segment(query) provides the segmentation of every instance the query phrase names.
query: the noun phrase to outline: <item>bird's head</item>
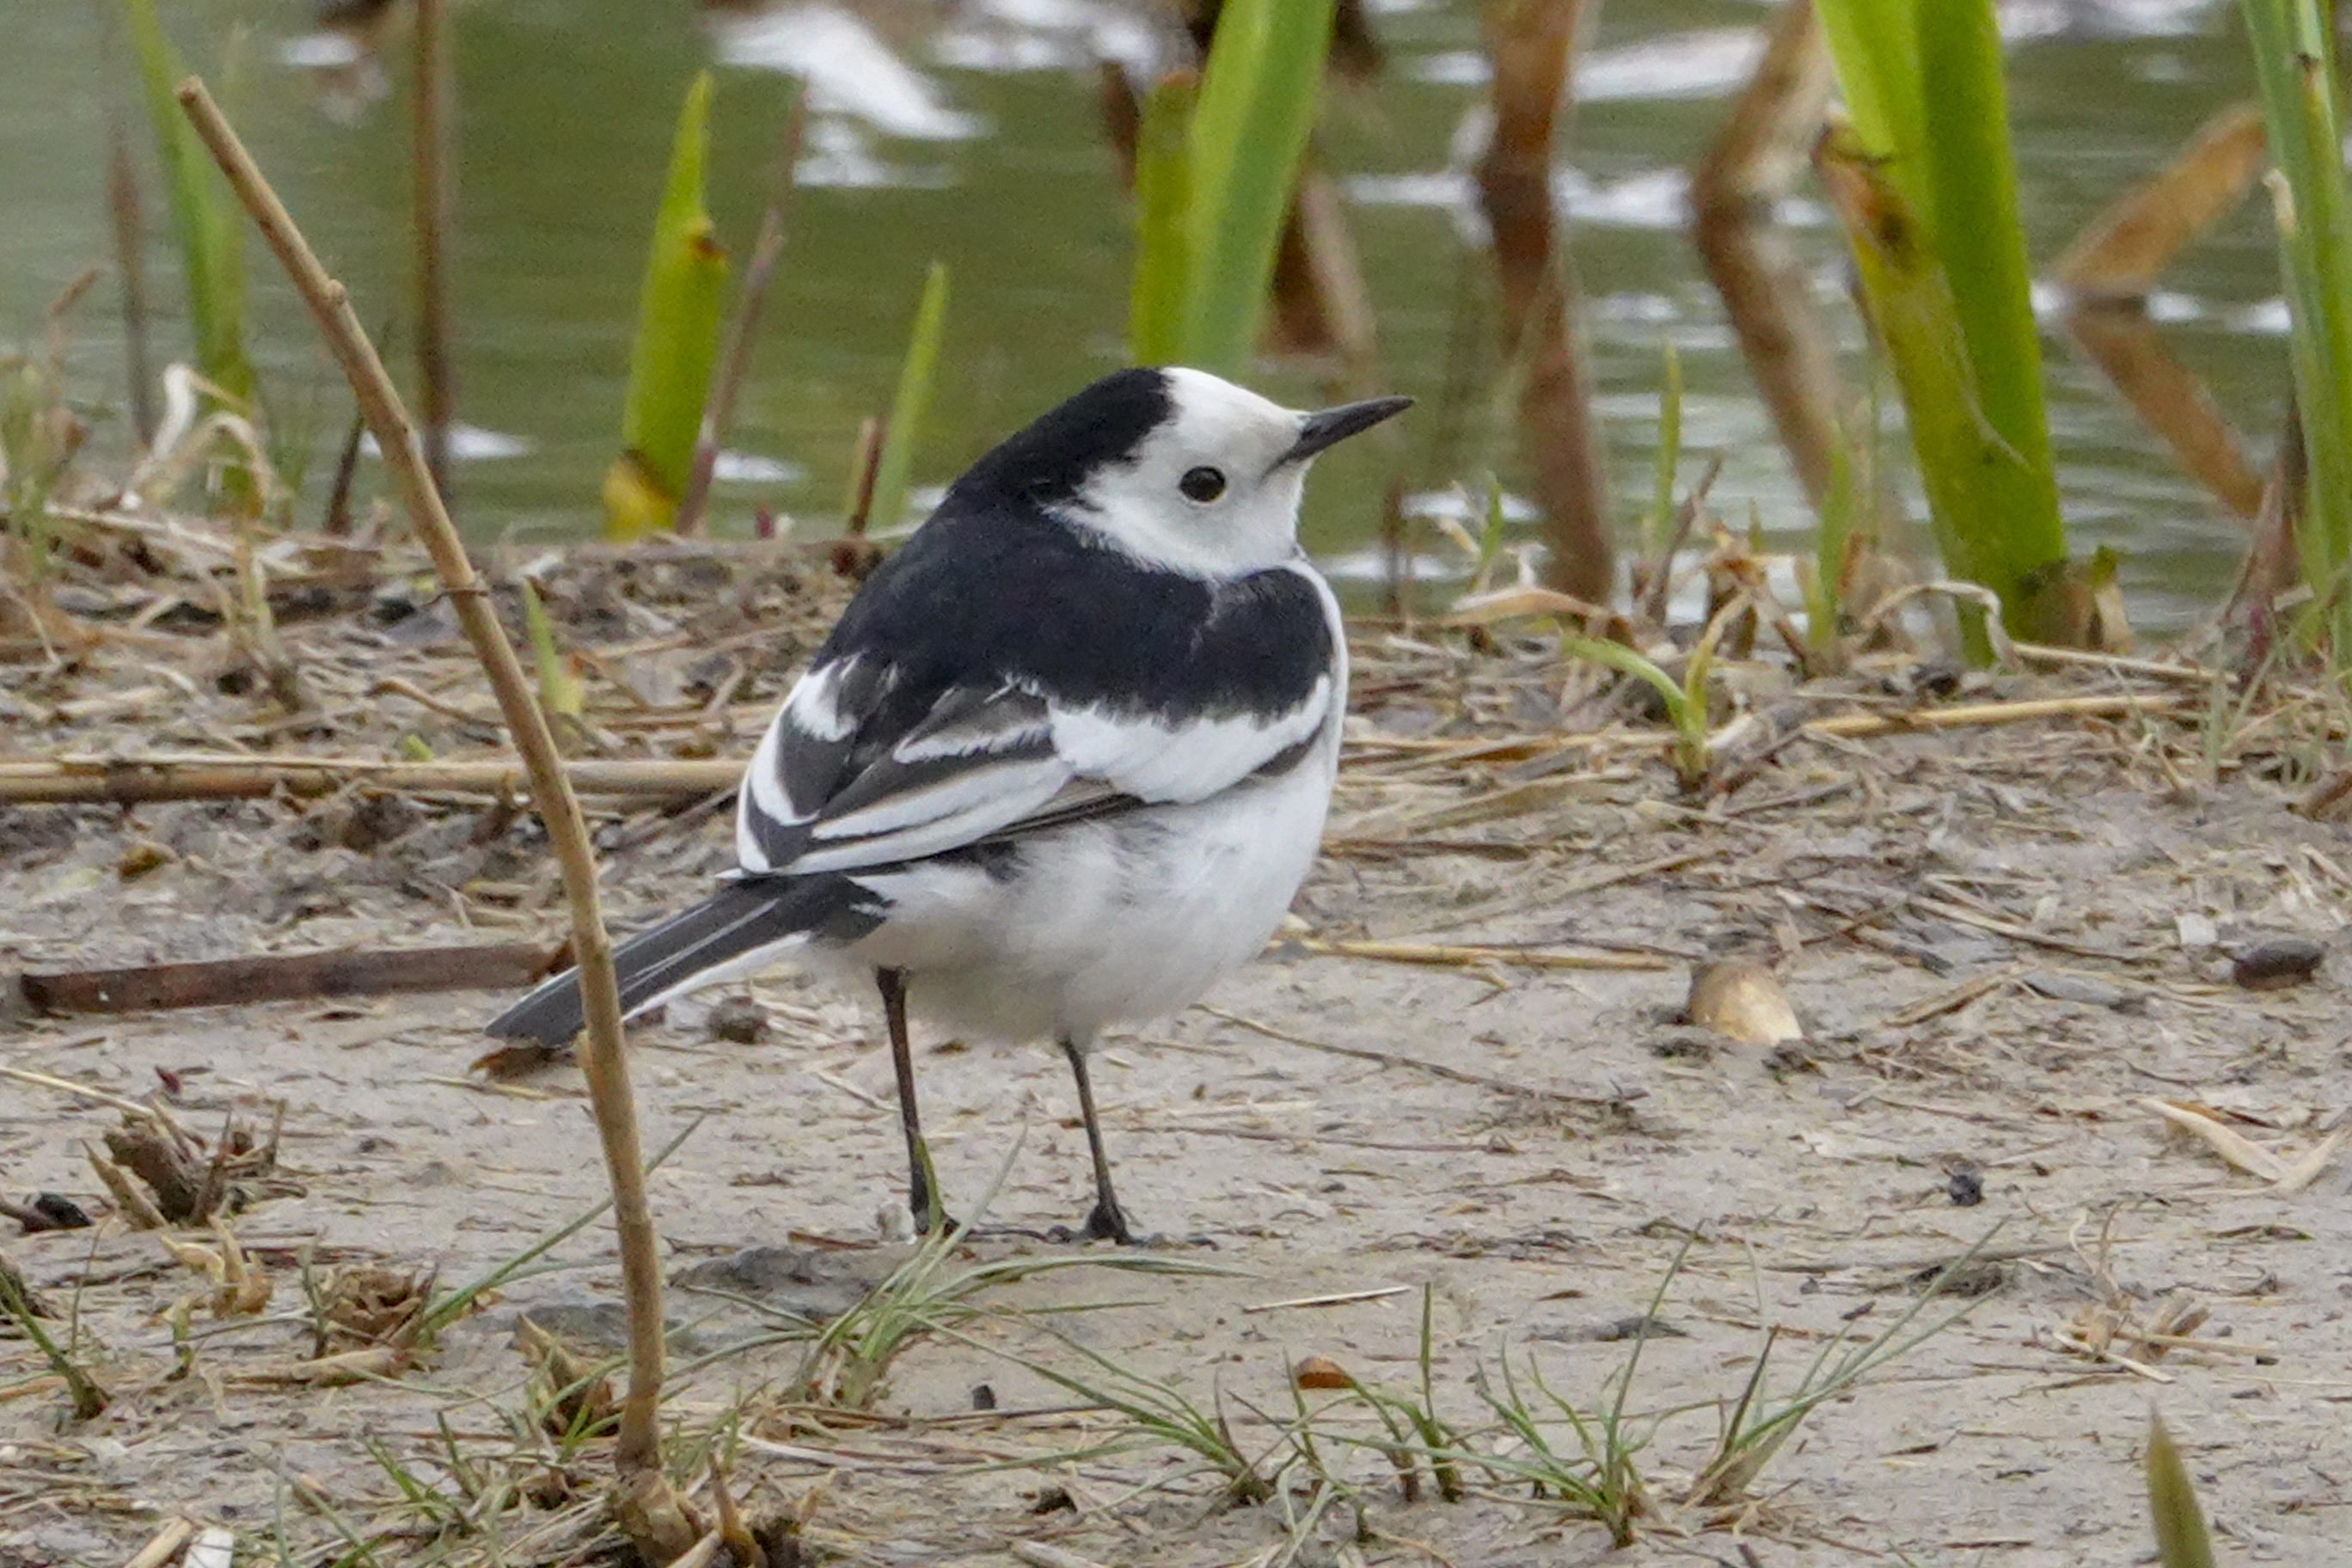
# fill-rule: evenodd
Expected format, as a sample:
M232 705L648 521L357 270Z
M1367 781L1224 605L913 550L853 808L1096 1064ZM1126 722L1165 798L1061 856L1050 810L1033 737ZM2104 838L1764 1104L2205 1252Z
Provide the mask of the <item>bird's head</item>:
M1319 451L1410 406L1409 397L1379 398L1310 413L1291 410L1205 372L1177 367L1121 370L1091 384L983 457L960 482L1038 505L1143 560L1197 574L1222 576L1274 565L1295 555L1298 508L1305 471Z

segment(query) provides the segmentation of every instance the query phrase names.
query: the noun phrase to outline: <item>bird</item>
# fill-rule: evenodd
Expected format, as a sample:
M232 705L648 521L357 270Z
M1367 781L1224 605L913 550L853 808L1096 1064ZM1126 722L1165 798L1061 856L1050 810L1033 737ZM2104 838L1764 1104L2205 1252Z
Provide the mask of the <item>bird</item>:
M1349 678L1339 603L1297 538L1304 478L1317 455L1411 405L1394 395L1300 413L1197 368L1129 367L1099 378L982 455L950 487L936 510L868 575L783 701L738 786L735 866L709 899L629 938L614 950L625 1016L638 1015L692 989L784 966L878 990L890 1041L914 1223L926 1234L949 1224L920 1131L908 1011L971 1037L1055 1041L1070 1068L1091 1158L1096 1202L1076 1237L1131 1244L1137 1237L1116 1195L1087 1065L1101 1030L1172 1015L1255 954L1280 925L1316 858L1336 777ZM489 1035L566 1047L585 1021L576 971L547 981L486 1026Z

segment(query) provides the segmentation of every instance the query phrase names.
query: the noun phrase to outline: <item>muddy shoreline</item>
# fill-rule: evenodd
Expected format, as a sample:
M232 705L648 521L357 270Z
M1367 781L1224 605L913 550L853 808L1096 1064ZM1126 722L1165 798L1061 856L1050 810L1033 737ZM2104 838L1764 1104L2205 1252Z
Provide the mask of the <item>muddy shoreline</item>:
M1124 1196L1182 1274L1058 1268L977 1293L977 1314L899 1352L869 1414L787 1399L805 1344L775 1339L782 1314L834 1314L904 1258L888 1067L867 1003L783 976L684 1003L633 1038L649 1147L686 1137L652 1179L683 1370L668 1404L682 1448L726 1447L747 1507L805 1510L804 1544L837 1562L1006 1563L1024 1541L1102 1563L1585 1563L1611 1555L1607 1531L1495 1475L1407 1503L1361 1403L1307 1391L1328 1498L1283 1438L1301 1356L1401 1394L1416 1386L1426 1296L1433 1405L1489 1452L1505 1367L1539 1408L1528 1369L1581 1411L1605 1407L1631 1352L1647 1511L1620 1561L2132 1562L2148 1548L2138 1464L2150 1401L2162 1408L2233 1559L2316 1565L2340 1556L2352 1362L2345 1162L2289 1191L2175 1130L2147 1101L2190 1107L2288 1165L2324 1149L2352 1103L2352 1010L2340 965L2352 833L2289 810L2335 742L2319 698L2209 699L2206 687L2097 669L1923 679L1916 658L1800 688L1759 662L1746 703L1788 725L1844 714L1915 716L1780 741L1727 795L1684 797L1655 728L1561 670L1536 641L1366 630L1343 786L1326 855L1281 945L1192 1013L1106 1045L1097 1079ZM240 1560L338 1561L354 1531L382 1563L601 1561L599 1447L548 1436L515 1327L525 1311L592 1358L618 1334L610 1233L592 1223L445 1332L413 1371L332 1388L288 1380L317 1350L310 1282L362 1266L450 1287L495 1268L598 1199L586 1103L568 1066L499 1079L469 1068L499 993L460 993L8 1021L0 1060L163 1111L197 1140L279 1119L277 1180L226 1225L272 1291L257 1312L215 1314L213 1282L115 1215L83 1153L122 1117L89 1096L14 1079L0 1089L0 1196L63 1193L101 1223L0 1241L36 1291L78 1313L75 1346L114 1404L79 1423L25 1340L0 1336L0 1563L121 1563L178 1514L236 1532ZM244 800L0 805L0 971L560 938L562 905L536 826L494 795L354 786ZM15 760L66 754L495 756L488 703L430 600L376 578L276 621L276 650L128 579L74 606L91 641L0 669ZM653 760L740 755L842 592L819 562L689 551L622 565L587 552L551 577L549 599L591 690L579 754ZM1054 1055L921 1039L926 1109L947 1191L1003 1226L1042 1232L1084 1208L1084 1144ZM1770 1329L1767 1397L1784 1397L1825 1347L1864 1340L1919 1304L1921 1279L1975 1247L1957 1321L1815 1411L1737 1500L1685 1502ZM615 923L648 919L725 863L725 815L707 804L592 801ZM1217 1477L1035 1370L1108 1376L1086 1352L1223 1412L1280 1495L1233 1509ZM1733 952L1775 971L1806 1028L1803 1040L1748 1046L1677 1022L1694 963ZM2326 950L2315 976L2273 991L2238 984L2232 955L2290 936ZM2059 699L2111 710L1928 731L1923 710ZM1013 1237L971 1243L954 1268L1067 1252ZM271 696L270 658L292 669L301 706Z

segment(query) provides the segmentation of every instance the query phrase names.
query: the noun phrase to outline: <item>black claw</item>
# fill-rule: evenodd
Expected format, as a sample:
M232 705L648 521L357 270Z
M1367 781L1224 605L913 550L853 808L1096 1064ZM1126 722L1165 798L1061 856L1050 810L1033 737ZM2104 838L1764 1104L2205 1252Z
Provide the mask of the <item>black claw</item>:
M1138 1239L1132 1233L1123 1214L1115 1202L1105 1198L1098 1201L1091 1212L1083 1234L1086 1239L1108 1239L1123 1246L1138 1245Z
M926 1187L918 1184L910 1194L908 1206L918 1237L927 1236L936 1232L953 1231L957 1226L957 1222Z

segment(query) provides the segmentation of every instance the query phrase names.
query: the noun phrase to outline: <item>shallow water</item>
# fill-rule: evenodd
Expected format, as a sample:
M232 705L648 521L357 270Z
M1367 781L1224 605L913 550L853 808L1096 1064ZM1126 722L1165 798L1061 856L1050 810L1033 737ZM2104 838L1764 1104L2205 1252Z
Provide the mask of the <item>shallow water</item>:
M456 8L461 185L455 277L461 416L482 434L456 479L461 519L480 536L568 537L593 529L598 479L614 448L639 264L680 91L697 66L719 63L712 205L730 247L747 251L782 110L780 69L813 71L815 103L787 253L714 510L720 531L746 531L763 505L814 533L831 526L858 419L886 404L923 272L935 256L952 268L946 364L917 477L940 483L996 436L1120 359L1128 252L1124 204L1098 128L1094 58L1150 47L1133 13L1093 0L984 0L929 26L931 6L883 5L868 25L824 6L720 25L624 0L482 0ZM1715 498L1736 519L1753 504L1775 543L1796 544L1809 520L1680 226L1681 175L1752 61L1762 7L1749 0L1653 0L1604 8L1559 192L1570 213L1601 411L1627 520L1646 493L1662 340L1678 346L1686 381L1685 447L1727 459ZM1483 74L1470 5L1381 3L1374 21L1391 56L1383 83L1339 94L1321 144L1346 188L1379 319L1385 384L1433 401L1384 450L1334 457L1309 497L1308 542L1343 574L1369 577L1381 489L1391 470L1428 486L1429 448L1465 280L1485 269L1451 147ZM2036 264L2046 265L2101 204L2166 161L2207 114L2252 90L2235 6L2189 0L2034 0L2005 8L2026 220ZM218 80L234 55L232 108L282 193L374 323L401 312L405 152L398 100L332 91L298 5L257 0L182 0L163 9L190 66ZM151 143L126 62L108 66L98 6L42 0L11 6L0 51L0 342L28 340L57 289L106 253L103 179L107 115L125 113L142 161ZM2234 569L2239 532L2145 435L2090 366L2054 335L2046 343L2065 504L2077 547L2116 546L2140 626L2182 626L2215 602ZM2241 427L2267 446L2288 376L2268 217L2252 202L2182 257L2165 280L2166 334ZM266 380L281 416L331 443L349 405L264 253L250 252ZM98 289L77 316L76 389L119 402L123 382L110 291ZM1787 211L1851 351L1857 331L1838 299L1837 237L1801 199ZM166 353L181 342L161 188L148 180L152 287ZM1313 401L1312 381L1276 369L1256 378L1275 396Z

